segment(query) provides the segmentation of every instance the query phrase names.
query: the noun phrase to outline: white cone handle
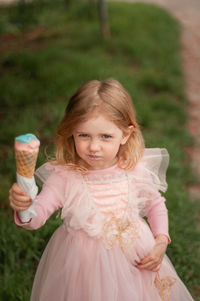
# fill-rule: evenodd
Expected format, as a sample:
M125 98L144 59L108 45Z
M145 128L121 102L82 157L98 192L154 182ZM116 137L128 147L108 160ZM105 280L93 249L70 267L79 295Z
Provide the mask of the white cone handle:
M20 218L23 223L29 222L32 217L37 216L37 214L35 210L35 205L37 201L35 198L38 192L38 188L35 182L35 180L34 176L31 178L27 178L22 176L17 173L17 182L20 187L21 188L25 191L28 196L30 196L30 197L32 201L32 205L27 209L19 212Z

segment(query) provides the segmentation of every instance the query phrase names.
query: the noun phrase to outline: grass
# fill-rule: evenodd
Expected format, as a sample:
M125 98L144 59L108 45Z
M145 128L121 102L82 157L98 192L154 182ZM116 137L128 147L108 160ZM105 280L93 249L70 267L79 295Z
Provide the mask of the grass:
M199 241L198 214L200 207L198 201L190 202L186 187L195 180L187 164L184 148L192 142L186 126L187 119L186 108L187 101L183 92L183 80L180 61L179 24L166 11L153 5L142 4L108 3L111 39L104 41L100 33L96 9L81 1L67 6L60 1L56 3L37 1L27 6L22 3L17 7L0 8L0 39L9 37L2 47L0 59L1 130L0 137L0 156L1 160L0 175L0 204L1 208L0 219L0 254L1 258L0 271L0 300L28 301L34 274L43 250L52 233L61 221L54 214L43 228L36 231L27 231L16 227L12 220L12 211L9 207L7 197L10 186L15 179L15 165L13 151L14 136L28 132L38 134L42 143L38 166L45 161L44 150L52 152L52 136L61 118L69 96L86 80L113 77L119 80L131 94L137 111L137 117L143 131L147 147L167 147L171 158L168 174L169 189L166 194L172 242L168 249L168 254L180 276L195 298L199 300L200 267L199 254L200 245Z

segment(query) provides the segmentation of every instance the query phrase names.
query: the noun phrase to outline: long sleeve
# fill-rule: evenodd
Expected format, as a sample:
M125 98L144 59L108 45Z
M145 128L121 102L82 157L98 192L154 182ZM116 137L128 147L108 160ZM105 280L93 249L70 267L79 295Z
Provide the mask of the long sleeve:
M165 204L165 198L162 197L158 191L157 196L156 200L155 198L153 204L149 209L146 215L149 224L151 229L154 236L155 237L159 234L163 234L167 236L169 241L170 242L171 242L169 234L168 217L168 211Z
M142 217L146 216L151 229L155 238L158 234L163 234L167 236L170 243L171 240L169 236L168 223L168 211L165 205L165 198L161 195L160 191L164 192L167 190L166 173L169 162L169 155L166 149L154 148L149 149L145 149L143 157L139 163L137 164L133 173L133 186L136 191L135 195L137 200L140 213Z
M37 201L35 208L36 212L37 212L37 216L33 218L27 223L22 223L19 217L18 213L15 212L14 216L14 220L17 225L21 226L26 229L31 230L37 229L44 225L48 218L58 209L63 207L63 203L62 201L64 194L65 189L64 188L64 181L60 176L53 174L43 186L42 190L38 196L36 197Z

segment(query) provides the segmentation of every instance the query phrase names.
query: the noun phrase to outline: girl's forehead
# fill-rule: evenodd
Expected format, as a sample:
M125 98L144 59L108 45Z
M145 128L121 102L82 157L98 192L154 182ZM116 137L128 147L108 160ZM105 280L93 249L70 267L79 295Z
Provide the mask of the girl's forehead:
M92 131L96 130L103 131L113 131L120 130L118 126L112 121L102 114L97 114L99 115L94 114L96 115L93 115L85 121L78 123L75 129L77 131Z

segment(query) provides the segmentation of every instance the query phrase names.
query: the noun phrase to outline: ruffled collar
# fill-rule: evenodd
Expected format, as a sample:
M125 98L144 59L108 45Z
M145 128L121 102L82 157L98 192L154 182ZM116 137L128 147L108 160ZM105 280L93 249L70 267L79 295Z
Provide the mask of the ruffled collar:
M117 166L119 165L117 164L114 165L108 168L96 170L89 170L85 173L83 173L83 177L86 182L95 184L108 183L121 181L125 176L127 172Z

